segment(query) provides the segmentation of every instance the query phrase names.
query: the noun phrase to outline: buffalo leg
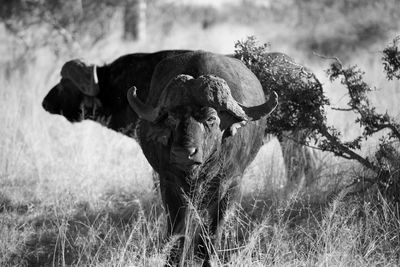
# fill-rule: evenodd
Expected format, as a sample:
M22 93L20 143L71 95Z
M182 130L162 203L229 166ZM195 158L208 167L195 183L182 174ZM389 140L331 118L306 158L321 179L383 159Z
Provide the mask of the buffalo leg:
M173 185L167 182L165 184L160 180L161 193L163 202L166 210L167 216L167 237L177 234L178 235L183 235L185 231L185 219L186 207L182 193L183 188L176 185ZM180 258L183 247L184 237L180 236L175 242L167 258L167 266L175 266L179 265Z
M221 187L214 191L213 195L207 199L209 204L207 208L208 216L210 218L208 227L204 227L207 231L201 231L196 235L195 246L195 253L204 259L203 266L210 266L210 253L215 242L216 235L219 227L223 221L225 214L228 209L230 204L237 196L238 183L235 179L230 185L226 192L220 193Z
M315 181L316 177L316 167L314 155L312 153L311 149L303 145L307 133L304 131L294 131L292 132L285 132L280 143L282 150L287 177L289 182L289 186L293 188L299 188L300 184L306 186L310 184Z

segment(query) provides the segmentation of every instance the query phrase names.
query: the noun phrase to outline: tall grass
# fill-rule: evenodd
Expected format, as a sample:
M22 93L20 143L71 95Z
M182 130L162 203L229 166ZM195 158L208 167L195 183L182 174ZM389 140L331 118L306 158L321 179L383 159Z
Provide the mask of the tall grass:
M343 194L337 197L327 206L312 203L300 204L293 198L283 203L269 202L269 209L264 211L256 210L251 211L237 207L231 210L219 235L218 241L212 249L217 252L212 261L215 265L234 266L328 266L396 266L399 262L400 229L399 214L394 213L393 208L380 197L363 201L356 197L350 197ZM2 237L1 260L2 266L63 266L67 265L80 266L162 266L169 249L175 241L174 237L167 243L161 239L166 222L160 213L148 210L139 205L130 206L129 215L108 210L105 206L95 209L82 205L71 207L54 206L37 210L42 216L17 224L12 222L13 212L9 211L3 213L0 232ZM184 266L190 266L197 263L188 249L184 256ZM186 238L190 240L191 236L189 229ZM121 206L128 203L113 203Z

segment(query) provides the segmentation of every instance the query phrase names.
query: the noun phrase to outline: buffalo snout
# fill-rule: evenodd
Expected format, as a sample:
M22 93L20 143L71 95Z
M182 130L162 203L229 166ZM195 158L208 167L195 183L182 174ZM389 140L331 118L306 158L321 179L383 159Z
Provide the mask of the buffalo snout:
M193 146L182 147L178 146L173 146L171 149L171 162L179 168L185 170L193 166L202 164L203 162L201 152L197 147Z
M45 96L45 97L42 102L42 107L47 111L53 114L57 114L60 113L60 105L56 86Z
M52 112L52 107L48 100L45 98L42 102L42 106L45 110L50 112L51 114Z

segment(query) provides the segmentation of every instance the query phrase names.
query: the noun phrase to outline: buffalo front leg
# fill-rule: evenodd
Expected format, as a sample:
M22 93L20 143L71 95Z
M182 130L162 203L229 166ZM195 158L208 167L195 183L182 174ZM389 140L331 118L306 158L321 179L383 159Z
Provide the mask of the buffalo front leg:
M167 261L166 266L178 266L181 259L182 252L184 243L185 223L186 205L182 193L185 189L174 184L166 182L162 182L160 178L160 189L164 206L166 211L167 221L167 237L174 237L170 240L172 246L167 257Z
M237 200L238 184L239 179L232 179L228 186L218 186L212 195L210 195L205 199L204 203L207 211L209 222L207 226L200 228L196 236L195 245L195 255L203 259L203 266L211 266L210 262L212 253L216 253L215 248L215 242L218 230L222 224L227 211L232 203L233 203Z

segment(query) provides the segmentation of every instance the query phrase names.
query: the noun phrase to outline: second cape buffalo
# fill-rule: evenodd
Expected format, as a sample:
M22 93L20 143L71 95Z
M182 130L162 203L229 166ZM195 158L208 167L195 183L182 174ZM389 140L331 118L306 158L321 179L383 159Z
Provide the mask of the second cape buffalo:
M102 79L107 69L85 66L81 61L70 61L64 65L61 72L62 80L45 98L43 105L49 112L62 114L71 121L78 121L82 114L77 114L79 108L65 107L67 98L54 101L54 94L64 93L63 88L77 87L76 93L70 90L68 98L77 98L76 102L88 117L113 112L109 122L111 128L122 131L130 121L129 133L136 127L136 136L145 156L160 177L160 189L163 203L167 212L168 220L168 233L182 236L168 258L168 264L174 265L179 262L185 239L185 233L189 222L194 224L192 239L186 241L198 257L204 259L204 267L209 265L211 246L216 231L230 202L235 199L239 183L245 170L253 160L262 145L266 126L266 117L277 107L277 97L275 93L266 97L259 81L255 76L240 60L203 51L193 52L166 52L171 55L160 54L164 59L154 65L150 86L133 81L126 83L126 88L133 86L129 91L115 92L107 97L107 81ZM198 215L197 219L188 220L192 206L196 207ZM108 101L108 106L101 102L102 97ZM150 74L143 70L143 75ZM130 105L124 105L126 100Z

